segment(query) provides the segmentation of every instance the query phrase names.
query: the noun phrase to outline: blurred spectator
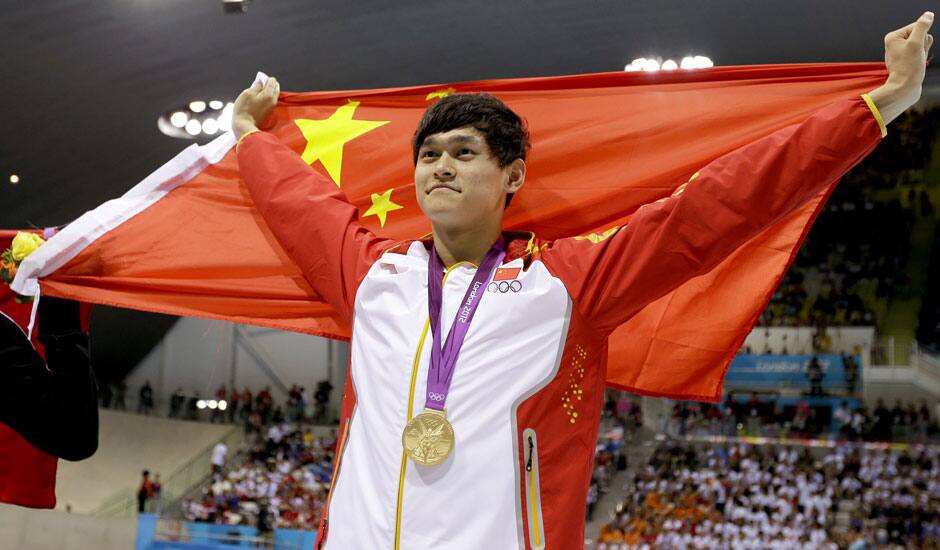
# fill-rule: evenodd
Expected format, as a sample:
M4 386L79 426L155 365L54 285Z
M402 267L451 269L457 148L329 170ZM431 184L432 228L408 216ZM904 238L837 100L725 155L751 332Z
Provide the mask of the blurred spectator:
M139 414L149 415L153 409L154 405L153 390L148 379L143 386L139 389L138 396L139 398L137 412Z
M220 441L213 447L211 462L211 473L213 477L219 475L222 471L224 467L228 449L227 445L224 442Z
M140 485L137 492L138 513L144 513L145 511L147 501L153 496L153 484L150 478L150 472L146 469L142 471L142 477Z
M180 387L171 395L170 403L169 418L175 418L181 416L183 406L186 398L182 388Z

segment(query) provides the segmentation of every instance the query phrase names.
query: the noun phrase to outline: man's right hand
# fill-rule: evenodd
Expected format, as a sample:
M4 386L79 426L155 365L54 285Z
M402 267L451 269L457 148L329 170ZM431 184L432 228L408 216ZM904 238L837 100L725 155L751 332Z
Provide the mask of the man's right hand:
M233 106L232 127L236 139L240 139L246 133L258 130L273 111L279 96L279 83L271 76L263 86L258 81L240 93Z

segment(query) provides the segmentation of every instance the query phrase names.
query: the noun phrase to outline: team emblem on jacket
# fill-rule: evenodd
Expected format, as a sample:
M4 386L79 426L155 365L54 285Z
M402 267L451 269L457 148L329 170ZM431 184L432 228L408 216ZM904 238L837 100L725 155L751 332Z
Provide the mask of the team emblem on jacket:
M522 283L517 278L521 271L521 268L500 268L495 271L492 281L487 287L487 291L493 293L517 293L522 290Z

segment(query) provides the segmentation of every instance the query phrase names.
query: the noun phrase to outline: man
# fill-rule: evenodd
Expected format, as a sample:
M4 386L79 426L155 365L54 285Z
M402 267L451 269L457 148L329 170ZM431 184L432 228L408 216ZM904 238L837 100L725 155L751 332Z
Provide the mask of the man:
M150 471L145 469L142 472L141 482L138 489L137 496L138 507L137 509L138 513L144 513L146 510L146 504L153 494L153 483L150 478Z
M224 467L228 448L224 442L220 441L213 447L211 462L211 474L214 479L217 476L221 475Z
M919 99L933 14L928 14L886 38L887 83L866 95L830 105L799 125L791 126L714 161L672 196L637 210L630 222L599 243L572 238L546 242L529 233L502 233L503 211L525 182L528 139L523 121L498 100L485 94L447 96L430 107L420 121L413 143L416 200L433 225L430 240L395 242L377 237L357 222L358 212L337 188L271 135L259 131L277 103L279 86L275 78L244 91L235 102L233 117L241 176L264 220L310 284L352 327L351 353L333 483L324 510L316 548L466 549L471 548L577 548L583 545L584 514L604 387L607 335L643 307L720 262L751 237L818 194L874 148L888 123Z

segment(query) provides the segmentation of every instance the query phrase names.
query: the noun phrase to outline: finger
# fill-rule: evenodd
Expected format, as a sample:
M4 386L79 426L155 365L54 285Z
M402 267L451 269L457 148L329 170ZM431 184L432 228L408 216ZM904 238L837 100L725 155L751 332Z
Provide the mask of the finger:
M256 81L250 86L249 90L250 90L256 93L260 92L263 88L263 86L261 82L260 81Z
M913 30L916 22L907 25L903 27L890 32L885 36L885 43L889 42L893 40L901 39L906 40L910 35Z
M921 44L925 43L926 36L933 22L934 14L928 11L923 14L913 25L909 39Z
M926 37L925 50L925 54L929 54L930 49L933 45L934 39L932 35L928 34Z

